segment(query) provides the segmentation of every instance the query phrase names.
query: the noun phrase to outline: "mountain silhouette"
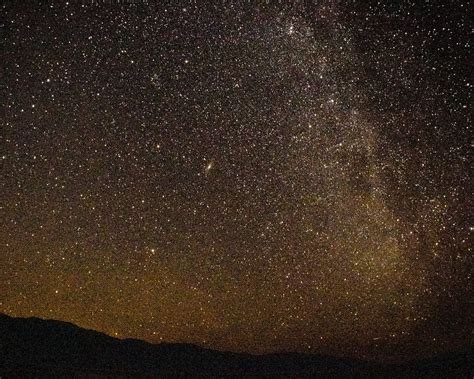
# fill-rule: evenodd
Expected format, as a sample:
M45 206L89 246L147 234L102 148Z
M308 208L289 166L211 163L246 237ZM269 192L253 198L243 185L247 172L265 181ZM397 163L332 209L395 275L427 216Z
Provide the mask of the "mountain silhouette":
M164 377L194 377L211 378L215 377L258 378L299 378L303 377L338 378L392 377L403 378L473 378L473 350L459 352L400 365L386 365L332 357L295 353L279 353L260 355L216 351L189 344L153 344L133 339L117 339L102 333L81 328L68 322L35 318L14 318L0 313L0 378L21 377L63 377L90 378L143 377L147 378Z

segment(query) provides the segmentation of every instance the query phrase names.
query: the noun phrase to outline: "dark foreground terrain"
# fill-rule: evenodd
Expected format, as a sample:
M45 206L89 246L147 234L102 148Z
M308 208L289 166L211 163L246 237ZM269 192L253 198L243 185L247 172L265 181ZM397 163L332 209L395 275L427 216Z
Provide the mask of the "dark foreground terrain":
M258 356L254 355L215 351L188 344L162 344L156 345L133 339L120 340L95 331L87 330L65 322L32 318L14 318L0 314L0 378L18 377L25 378L73 377L77 378L156 377L262 377L266 378L283 377L299 378L303 377L340 378L392 377L403 378L474 378L472 350L400 365L381 365L329 357L290 353L271 354Z

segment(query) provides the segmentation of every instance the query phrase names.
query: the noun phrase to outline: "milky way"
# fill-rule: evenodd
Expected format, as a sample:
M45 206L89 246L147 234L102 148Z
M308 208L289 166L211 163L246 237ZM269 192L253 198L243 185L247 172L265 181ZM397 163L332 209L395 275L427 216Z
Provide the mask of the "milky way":
M417 5L411 2L372 6L364 2L323 1L304 6L226 3L218 6L183 4L170 7L143 2L60 2L37 5L12 3L3 7L2 44L2 186L0 278L0 311L17 316L35 316L69 321L119 337L133 337L155 342L189 342L218 349L259 353L286 350L392 360L460 348L473 341L471 227L469 223L471 97L468 9L461 1L451 5Z

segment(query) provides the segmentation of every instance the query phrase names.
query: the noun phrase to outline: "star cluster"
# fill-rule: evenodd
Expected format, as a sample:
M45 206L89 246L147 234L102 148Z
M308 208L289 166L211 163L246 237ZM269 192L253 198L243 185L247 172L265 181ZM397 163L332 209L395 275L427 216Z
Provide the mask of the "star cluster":
M35 316L65 320L121 337L133 337L155 342L189 342L217 349L258 352L287 350L392 360L450 350L472 342L472 258L469 217L471 97L468 9L461 1L450 5L410 2L313 2L309 5L224 2L218 5L183 3L170 6L144 2L95 2L60 2L32 5L13 3L3 6L2 63L3 68L1 142L2 188L0 278L0 311L17 316Z

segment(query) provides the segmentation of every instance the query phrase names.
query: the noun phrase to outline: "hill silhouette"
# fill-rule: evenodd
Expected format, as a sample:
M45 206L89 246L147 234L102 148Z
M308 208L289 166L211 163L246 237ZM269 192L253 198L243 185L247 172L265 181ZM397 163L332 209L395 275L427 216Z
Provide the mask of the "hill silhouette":
M450 354L400 365L385 365L332 357L294 353L280 353L260 355L216 351L188 344L153 344L133 339L117 339L102 333L81 328L73 324L60 321L35 318L14 318L0 313L0 377L72 377L78 378L153 377L262 377L267 378L290 377L355 378L372 377L461 378L472 377L473 361L472 350Z

